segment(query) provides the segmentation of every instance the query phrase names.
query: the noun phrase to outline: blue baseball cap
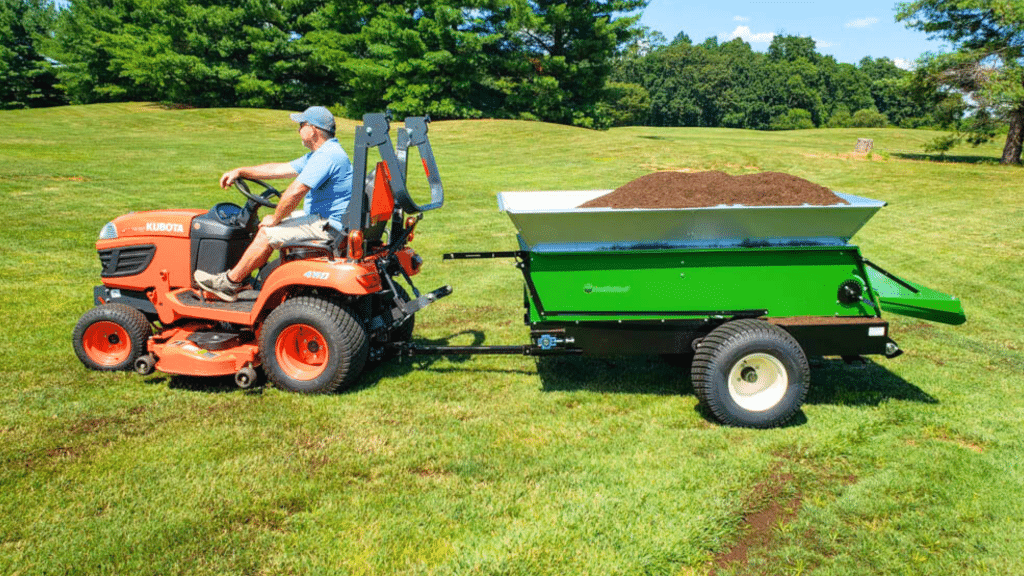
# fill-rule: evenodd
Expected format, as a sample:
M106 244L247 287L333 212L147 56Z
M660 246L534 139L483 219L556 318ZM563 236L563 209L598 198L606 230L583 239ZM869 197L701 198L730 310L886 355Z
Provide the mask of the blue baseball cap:
M305 122L323 130L333 135L335 132L335 121L333 115L327 108L320 106L313 106L308 108L304 112L290 114L291 120L300 123Z

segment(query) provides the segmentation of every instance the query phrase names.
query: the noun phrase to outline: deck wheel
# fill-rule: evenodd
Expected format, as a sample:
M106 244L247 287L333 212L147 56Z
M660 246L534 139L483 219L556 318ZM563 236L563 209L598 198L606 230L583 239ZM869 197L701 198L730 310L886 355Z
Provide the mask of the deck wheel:
M136 309L120 304L105 304L92 309L85 313L78 322L73 333L73 344L76 354L85 366L94 370L107 371L127 370L132 368L135 362L145 351L147 340L152 334L152 327L143 313Z
M746 319L729 322L715 329L699 342L692 365L691 374L695 392L702 404L722 423L742 427L765 428L779 426L790 420L799 410L806 395L809 384L809 365L800 344L785 330L761 320Z
M264 368L270 381L280 388L300 393L326 393L351 385L362 371L368 355L368 338L364 327L348 308L332 300L313 296L304 296L287 300L269 315L260 330L259 349Z

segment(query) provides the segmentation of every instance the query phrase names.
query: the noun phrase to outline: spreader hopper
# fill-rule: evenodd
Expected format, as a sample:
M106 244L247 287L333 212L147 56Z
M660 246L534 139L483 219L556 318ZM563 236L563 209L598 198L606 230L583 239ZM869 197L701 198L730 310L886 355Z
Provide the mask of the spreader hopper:
M848 194L834 193L849 204L785 206L759 206L721 205L712 207L648 209L578 208L584 203L611 192L611 190L584 191L502 192L498 194L499 209L506 212L516 227L524 249L540 251L674 247L785 246L844 245L886 203Z

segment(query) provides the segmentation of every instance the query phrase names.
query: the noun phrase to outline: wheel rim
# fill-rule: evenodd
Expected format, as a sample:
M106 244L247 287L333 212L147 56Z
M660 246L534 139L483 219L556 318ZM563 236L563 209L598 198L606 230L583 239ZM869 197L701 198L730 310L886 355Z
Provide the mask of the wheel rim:
M277 338L275 346L275 353L279 364L285 373L290 377L297 380L310 380L314 379L323 373L329 360L329 352L326 340L318 330L306 324L297 324L286 327Z
M744 357L737 362L729 372L729 392L733 401L742 408L749 411L760 412L770 409L778 404L784 396L789 386L788 374L782 363L774 356L763 353L754 353Z
M85 331L82 337L82 346L88 357L98 364L105 366L115 366L127 360L131 353L131 343L129 335L123 327L116 323L108 321L100 321L92 324Z

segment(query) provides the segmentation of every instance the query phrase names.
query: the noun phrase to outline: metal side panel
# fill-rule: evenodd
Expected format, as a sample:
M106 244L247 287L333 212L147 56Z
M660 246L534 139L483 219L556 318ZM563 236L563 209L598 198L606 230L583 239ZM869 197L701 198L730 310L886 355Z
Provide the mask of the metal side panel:
M919 284L896 277L875 267L866 268L871 287L877 296L882 310L893 313L946 324L957 325L966 323L966 316L959 298L932 289Z
M701 208L653 209L576 208L581 204L610 192L606 190L585 191L501 192L497 197L499 209L506 212L516 227L527 249L543 251L629 249L660 247L792 245L844 245L883 206L884 202L841 193L835 193L849 203L830 206L721 206Z
M865 302L841 303L837 296L840 286L849 281L862 281L862 268L857 247L834 247L698 249L574 252L556 253L531 251L523 269L530 297L529 313L531 321L613 321L698 318L821 316L854 317L875 315L875 311Z

